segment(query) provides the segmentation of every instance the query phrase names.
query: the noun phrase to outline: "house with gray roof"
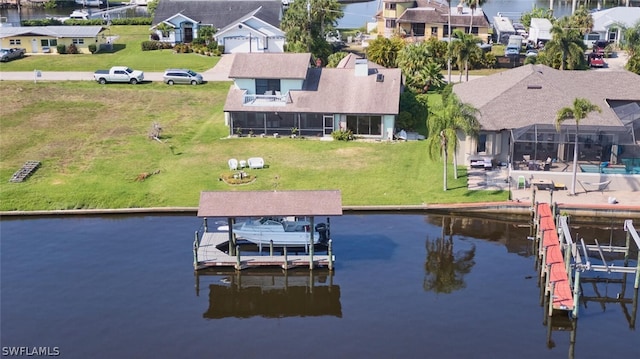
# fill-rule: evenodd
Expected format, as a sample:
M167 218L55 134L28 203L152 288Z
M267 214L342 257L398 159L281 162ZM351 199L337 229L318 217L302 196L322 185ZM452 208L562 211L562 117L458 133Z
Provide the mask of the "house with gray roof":
M103 32L104 28L101 26L32 26L34 27L12 26L6 27L2 26L0 29L0 47L5 48L25 48L27 53L57 53L57 45L63 45L68 46L72 44L75 45L79 52L90 54L89 45L94 44L98 50L107 43L107 39Z
M228 93L224 108L226 122L230 130L230 135L251 133L264 136L291 134L294 128L299 136L331 139L331 132L338 130L350 130L358 137L381 140L393 137L396 117L399 112L399 102L402 89L402 78L400 69L372 68L366 59L354 59L352 68L340 67L334 68L312 67L311 53L240 53L235 55L229 76L234 82Z
M199 28L212 27L217 31L214 37L219 46L224 46L224 53L253 52L284 52L285 34L279 28L283 13L282 0L160 0L156 9L151 29L156 32L160 41L173 43L191 43L198 35Z
M486 156L493 158L495 162L508 164L515 170L527 159L534 161L544 161L549 158L556 162L572 163L573 159L573 145L576 134L575 121L566 121L558 131L555 125L557 111L564 107L571 107L575 98L585 98L602 109L601 113L593 112L580 122L578 133L579 160L599 163L618 164L629 163L628 159L640 159L640 76L629 71L561 71L542 65L528 65L456 85L452 89L462 102L467 103L479 110L478 118L481 125L480 135L476 138L460 135L461 143L455 155L460 162L469 164L474 158Z
M608 9L597 11L591 14L593 21L593 27L590 33L585 35L585 43L591 47L595 41L601 40L604 41L619 43L623 35L622 27L629 28L635 25L640 19L640 7L614 7Z

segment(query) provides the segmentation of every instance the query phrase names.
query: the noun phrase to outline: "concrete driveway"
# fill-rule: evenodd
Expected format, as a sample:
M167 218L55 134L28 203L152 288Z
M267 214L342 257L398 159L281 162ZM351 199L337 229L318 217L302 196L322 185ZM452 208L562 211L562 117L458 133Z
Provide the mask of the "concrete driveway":
M0 71L0 80L7 81L94 81L93 72L39 71L39 75L35 70L24 72L4 72ZM205 81L232 81L228 76L234 58L234 54L224 54L216 65L211 69L201 72ZM163 72L144 72L145 81L163 82Z

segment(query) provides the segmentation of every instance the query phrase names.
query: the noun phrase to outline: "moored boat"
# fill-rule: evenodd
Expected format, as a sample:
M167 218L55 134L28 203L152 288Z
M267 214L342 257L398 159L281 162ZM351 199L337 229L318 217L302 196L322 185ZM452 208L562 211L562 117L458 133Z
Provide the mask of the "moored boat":
M233 232L238 239L243 239L258 245L259 246L269 246L272 242L274 247L308 247L311 242L311 235L313 232L313 245L326 243L329 239L329 232L327 224L323 223L318 223L312 231L310 221L306 220L283 218L263 217L258 219L253 219L233 225ZM224 226L217 228L220 230L228 230L228 226Z

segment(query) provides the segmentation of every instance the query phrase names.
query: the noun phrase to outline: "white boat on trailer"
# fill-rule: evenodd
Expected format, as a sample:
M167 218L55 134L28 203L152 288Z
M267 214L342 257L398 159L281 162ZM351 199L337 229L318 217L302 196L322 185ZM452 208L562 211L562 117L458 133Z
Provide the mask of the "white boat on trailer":
M242 239L257 244L261 250L263 246L285 247L304 247L307 251L311 241L311 235L313 232L313 244L326 244L329 239L329 229L326 223L317 223L311 232L311 222L305 219L294 219L282 217L262 217L258 219L250 219L244 222L238 223L233 226L233 232L238 239ZM228 231L228 226L222 226L217 229L223 231Z

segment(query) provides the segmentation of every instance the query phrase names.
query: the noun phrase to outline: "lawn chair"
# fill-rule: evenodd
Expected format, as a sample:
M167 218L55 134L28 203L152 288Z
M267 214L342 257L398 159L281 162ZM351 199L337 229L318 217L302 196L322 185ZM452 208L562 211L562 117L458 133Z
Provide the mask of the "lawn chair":
M263 158L257 157L252 157L254 158L249 158L247 161L249 168L254 169L260 169L264 167L264 162Z
M230 170L237 170L238 168L238 163L237 159L233 158L231 159L229 159L228 164Z
M600 182L592 183L594 182L589 182L578 180L578 182L585 192L586 193L590 191L599 191L603 193L606 189L607 190L611 180ZM588 190L584 185L594 187L594 189L590 190Z

